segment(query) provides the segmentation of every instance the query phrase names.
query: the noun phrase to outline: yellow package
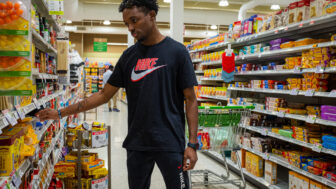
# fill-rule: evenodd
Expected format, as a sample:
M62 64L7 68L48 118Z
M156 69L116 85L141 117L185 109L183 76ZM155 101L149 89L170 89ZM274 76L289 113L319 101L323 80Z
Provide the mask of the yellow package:
M55 172L60 172L73 173L71 172L75 173L76 169L76 163L72 163L61 161L56 164L54 170L55 168Z
M92 170L104 167L104 160L100 159L97 159L96 161L88 163L83 163L82 165L82 169L86 171L92 171Z
M30 91L32 90L32 80L28 78L24 77L0 77L0 91L2 90L6 91L7 90L23 90ZM33 92L30 92L30 93L31 94Z
M54 173L57 178L62 178L60 179L65 178L74 178L75 176L75 172L58 172L54 171L56 172Z
M95 153L83 153L81 157L81 162L84 163L90 163L95 161L97 156L97 154ZM77 160L77 155L73 153L71 153L65 156L65 161L68 162L76 162Z

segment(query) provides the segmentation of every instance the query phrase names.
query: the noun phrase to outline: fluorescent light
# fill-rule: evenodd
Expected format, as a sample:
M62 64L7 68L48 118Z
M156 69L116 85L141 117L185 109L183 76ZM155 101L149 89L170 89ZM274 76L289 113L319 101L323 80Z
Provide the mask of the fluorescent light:
M228 0L220 0L219 2L219 6L226 7L224 6L229 6L229 4Z
M218 29L217 25L212 25L211 24L210 29L214 30Z
M164 0L164 3L171 3L171 0Z
M106 20L102 23L105 25L110 25L112 23L108 20Z
M68 24L71 24L73 22L70 20L66 20L67 25Z
M273 10L280 10L280 5L276 4L272 4L274 5L271 5L270 9Z

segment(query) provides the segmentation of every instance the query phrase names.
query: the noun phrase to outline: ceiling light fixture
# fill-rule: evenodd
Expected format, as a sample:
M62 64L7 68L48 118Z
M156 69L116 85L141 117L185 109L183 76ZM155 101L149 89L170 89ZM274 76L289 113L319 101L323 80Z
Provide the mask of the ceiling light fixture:
M108 20L106 20L102 23L105 25L110 25L112 23Z
M73 22L70 20L66 20L67 25L68 24L71 24Z
M274 5L271 5L270 9L273 10L280 10L280 5L276 4L272 4Z
M164 3L171 3L171 0L164 0Z
M224 7L229 6L229 4L228 0L220 0L219 2L219 6Z
M211 24L210 29L214 30L218 29L217 25L212 25Z

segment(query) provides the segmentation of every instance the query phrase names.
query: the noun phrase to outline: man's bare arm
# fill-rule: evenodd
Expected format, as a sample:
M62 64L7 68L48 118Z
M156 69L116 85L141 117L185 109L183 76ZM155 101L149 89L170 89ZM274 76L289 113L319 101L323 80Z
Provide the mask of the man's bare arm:
M109 84L106 84L104 88L104 89L81 101L66 108L60 110L61 112L62 117L63 117L67 116L86 111L90 109L92 109L101 105L108 102L116 93L119 89L118 87L115 87ZM55 120L59 118L58 113L57 111L49 108L41 111L37 113L37 117L39 117L41 121L42 120L46 120L50 119Z
M197 99L193 87L189 88L185 88L183 92L186 99L186 113L188 125L189 133L189 142L192 143L197 143L198 122L198 110ZM187 147L184 153L184 157L183 170L186 171L193 169L197 161L198 160L196 151L194 149ZM188 165L187 160L190 160L189 164Z

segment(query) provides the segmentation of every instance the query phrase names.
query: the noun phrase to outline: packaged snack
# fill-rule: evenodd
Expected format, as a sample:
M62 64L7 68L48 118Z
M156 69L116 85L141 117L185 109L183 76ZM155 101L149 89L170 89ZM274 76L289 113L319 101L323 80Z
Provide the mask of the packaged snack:
M0 30L2 30L0 34L7 34L24 35L28 35L29 23L30 13L29 9L31 4L27 1L21 0L10 0L12 1L4 0L0 0Z
M323 13L322 13L323 15L327 14L331 14L335 12L336 12L336 0L328 0L330 1L325 1L324 5L323 6Z
M269 184L274 185L277 183L277 164L269 161L265 161L265 179Z
M322 16L323 8L324 0L310 0L310 18L318 17Z
M288 23L291 24L296 22L297 18L297 12L298 2L294 2L290 4L289 7L289 19Z
M308 20L310 17L310 0L302 0L298 2L298 9L297 18L297 22L300 22L304 20Z

